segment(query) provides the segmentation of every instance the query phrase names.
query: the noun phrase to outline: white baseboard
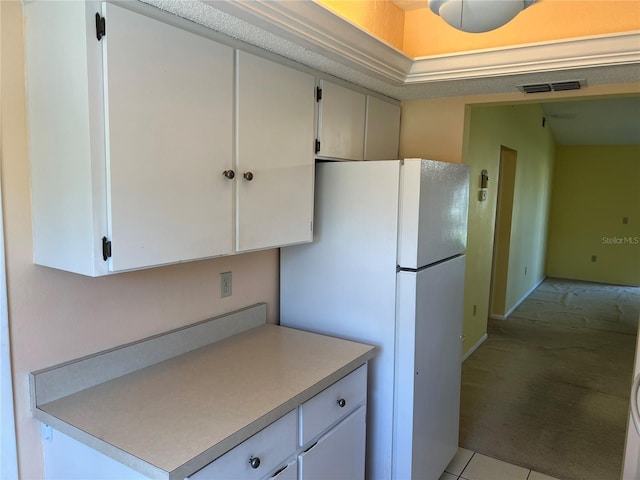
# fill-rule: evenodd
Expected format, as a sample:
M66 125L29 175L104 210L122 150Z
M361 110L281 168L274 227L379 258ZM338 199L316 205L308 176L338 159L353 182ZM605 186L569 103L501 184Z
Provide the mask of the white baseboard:
M489 334L485 333L462 357L462 362L463 362L473 354L479 347L483 342L487 340Z
M545 275L541 280L536 283L530 290L526 292L514 306L508 310L505 315L490 314L489 316L491 319L502 320L506 320L521 303L547 278Z

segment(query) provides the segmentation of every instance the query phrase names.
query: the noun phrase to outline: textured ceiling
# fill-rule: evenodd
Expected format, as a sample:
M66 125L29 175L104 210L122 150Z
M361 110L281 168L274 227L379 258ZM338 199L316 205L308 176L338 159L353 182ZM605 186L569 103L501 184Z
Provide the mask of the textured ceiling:
M576 145L640 145L640 96L633 96L574 101L555 102L542 104L545 117L558 144L567 146Z
M277 54L315 69L396 99L403 100L506 93L519 93L518 85L553 82L580 79L585 80L587 86L633 83L640 81L640 65L636 63L529 73L406 84L390 81L343 62L338 58L329 56L307 44L301 45L293 39L273 32L280 32L273 19L248 22L226 12L235 3L212 0L177 2L173 0L143 0L143 1L238 40ZM593 103L580 109L577 105L587 100L576 102L549 103L544 105L550 126L560 144L583 144L596 138L602 144L610 144L635 138L634 143L638 143L632 132L640 130L640 118L637 101L620 109L618 102ZM604 119L621 119L614 128L603 124ZM535 101L535 96L522 94L522 101ZM610 135L606 140L603 136L607 131ZM573 128L572 137L567 132ZM545 96L545 102L553 101ZM583 135L582 140L578 138L579 133Z

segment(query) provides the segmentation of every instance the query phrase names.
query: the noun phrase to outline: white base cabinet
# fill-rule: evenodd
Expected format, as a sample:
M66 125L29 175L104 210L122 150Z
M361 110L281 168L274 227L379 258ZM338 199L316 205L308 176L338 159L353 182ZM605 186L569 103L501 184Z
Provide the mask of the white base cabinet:
M363 480L365 471L367 366L363 365L324 390L294 410L233 449L192 476L188 480L215 480L227 478L258 479L338 480L342 479ZM293 475L296 456L298 469L297 476ZM298 448L294 447L297 439Z
M312 237L315 111L315 76L242 52L238 50L207 37L204 27L193 27L191 32L160 20L173 17L149 6L136 3L34 1L25 3L26 67L34 236L34 263L91 276L100 275L309 241Z
M187 480L225 480L229 479L258 480L313 480L364 479L366 428L367 363L352 372L201 469L188 476ZM44 440L44 452L46 480L84 480L88 478L106 480L137 480L148 477L85 445L57 431L53 431L50 438Z

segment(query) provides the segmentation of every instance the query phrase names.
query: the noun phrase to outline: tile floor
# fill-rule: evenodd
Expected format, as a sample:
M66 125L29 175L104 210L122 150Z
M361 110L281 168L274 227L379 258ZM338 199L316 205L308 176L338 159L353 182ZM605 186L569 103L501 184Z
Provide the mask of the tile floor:
M501 461L463 448L459 448L455 456L448 466L439 480L547 480L560 480L555 478L518 466Z

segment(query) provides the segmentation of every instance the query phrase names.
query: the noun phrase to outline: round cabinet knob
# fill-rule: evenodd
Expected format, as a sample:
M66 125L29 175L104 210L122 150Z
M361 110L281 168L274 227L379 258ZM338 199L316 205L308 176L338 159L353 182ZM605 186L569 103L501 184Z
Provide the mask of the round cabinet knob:
M249 460L250 465L253 469L257 469L260 465L260 459L257 457L253 457L252 455Z
M341 399L343 398L337 400L338 405L342 408L345 407L346 403L345 399Z
M225 170L223 173L224 176L228 179L233 179L235 176L235 172L232 170Z
M243 174L244 180L245 178L248 182L249 181L253 180L254 176L252 172L247 172Z

